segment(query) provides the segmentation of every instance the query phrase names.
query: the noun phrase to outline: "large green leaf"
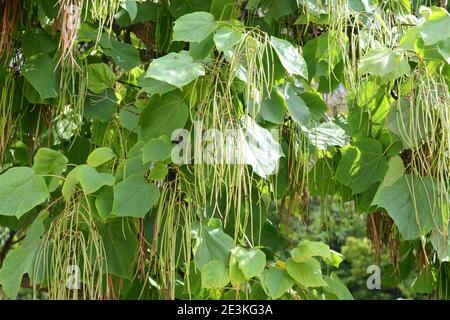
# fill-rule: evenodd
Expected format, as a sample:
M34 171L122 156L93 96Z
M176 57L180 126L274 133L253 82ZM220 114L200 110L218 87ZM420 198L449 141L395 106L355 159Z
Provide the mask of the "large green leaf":
M114 197L113 188L111 187L106 187L102 189L102 190L96 198L95 201L95 206L97 210L97 211L102 219L107 220L112 214L113 205Z
M222 229L218 228L211 229L210 227L202 226L195 230L194 235L197 241L195 248L194 255L196 266L199 270L202 270L203 266L212 260L220 260L226 264L228 264L231 250L234 248L234 241L228 234L224 233Z
M276 173L278 161L280 158L284 156L281 146L278 141L276 141L268 130L258 125L250 116L246 116L243 121L245 121L245 132L241 133L245 140L240 147L242 151L245 163L250 165L255 173L264 178L268 176ZM237 158L241 157L238 153Z
M100 227L100 233L104 247L106 256L108 273L127 279L132 279L133 273L131 268L136 255L138 244L137 236L133 229L133 224L124 219L114 219Z
M234 46L240 41L242 37L242 33L227 26L226 26L219 28L215 33L213 39L215 43L216 47L219 52L221 52L233 47Z
M211 0L171 0L169 10L174 18L178 18L186 14L191 13L198 11L209 11L211 4Z
M38 175L43 175L48 187L49 192L54 191L58 186L60 179L56 177L44 177L47 175L60 176L63 172L66 167L68 160L62 153L48 148L40 148L36 154L34 158L33 167L33 171Z
M294 121L304 128L308 128L313 120L313 117L308 107L302 98L298 95L297 95L296 91L293 86L288 84L284 87L280 93L282 94L284 98L288 108L289 113Z
M261 250L253 248L249 249L239 248L238 247L235 252L234 255L239 267L246 279L250 279L254 277L259 276L264 270L266 262L266 258L265 254Z
M200 76L205 75L205 69L200 63L194 62L191 56L185 52L176 53L172 52L162 57L154 60L150 64L147 70L146 77L152 78L161 81L165 82L181 89L185 86L193 81Z
M84 105L83 116L87 119L97 119L103 122L108 122L112 120L116 109L116 99L115 92L112 88L108 88L99 94L93 94L89 92L87 93Z
M207 38L214 30L217 26L213 16L209 13L205 12L195 12L188 14L184 15L176 20L174 25L173 32L173 41L200 42Z
M204 40L198 43L190 43L189 48L189 53L192 58L197 61L209 61L214 48L214 45L213 36L211 35Z
M142 152L143 156L143 162L146 163L152 161L163 161L168 159L171 155L172 148L173 146L171 140L164 136L156 139L152 139L144 145Z
M412 174L408 174L401 177L391 184L380 190L378 201L378 206L385 209L397 226L404 240L412 240L426 234L437 226L442 225L442 219L437 190L438 186L436 181L432 178L427 176L423 178Z
M243 273L241 269L240 269L235 257L235 254L233 253L230 258L229 271L229 277L232 285L236 287L246 281L246 278Z
M87 164L92 167L97 167L111 160L116 156L112 149L108 147L101 147L94 150L94 151L90 153L87 159Z
M171 137L174 130L179 129L184 127L188 118L188 108L187 106L181 97L177 92L172 92L160 97L156 95L151 97L148 106L142 110L139 120L139 133L140 139L145 141L165 135Z
M331 259L331 252L329 246L324 243L307 240L302 240L297 247L291 250L291 256L294 261L299 263L308 261L312 257L319 256L326 259Z
M342 158L339 163L336 172L336 177L338 181L352 189L353 194L361 193L367 190L373 183L381 181L387 169L387 162L381 143L375 139L367 138L363 138L356 142L355 146L348 146L342 149Z
M49 53L55 50L58 45L56 41L50 35L40 28L33 28L26 31L23 36L22 41L22 46L21 48L26 58L29 58L36 54L41 53Z
M34 269L34 265L39 243L40 237L44 233L45 229L40 217L37 217L34 221L27 233L26 237L23 241L20 246L9 251L3 262L2 268L0 270L0 283L5 294L11 299L16 299L18 293L21 286L23 274L28 274L31 279Z
M122 68L127 71L131 70L140 64L140 59L139 52L133 45L108 38L108 36L103 36L100 44L102 45L104 54L108 56L112 57L115 63Z
M234 0L212 0L211 3L211 9L210 11L217 20L226 20L237 19L239 16L241 12L239 2L238 2Z
M314 258L310 258L303 262L296 262L292 259L288 259L286 265L286 270L290 276L298 282L302 286L306 288L312 287L316 287L329 286L324 280L321 270L321 266L319 262Z
M114 196L113 213L119 216L130 217L144 217L150 210L154 204L158 201L160 194L158 187L154 184L148 183L144 177L137 175L133 175L118 183L114 188Z
M106 64L102 63L97 63L93 64L89 64L87 68L88 79L87 84L88 89L94 93L99 94L108 88L113 87L116 81L116 75Z
M85 165L81 165L76 173L78 182L80 183L82 189L86 194L90 194L98 191L101 187L105 186L112 186L114 183L114 176L106 173L99 173L95 168Z
M388 168L384 177L370 205L377 205L380 200L380 194L383 189L390 186L396 182L399 178L403 176L405 171L405 167L402 160L399 156L394 156L389 160L388 164Z
M261 103L258 115L264 120L276 124L283 124L287 107L286 103L282 96L278 91L274 90L271 94L270 98L264 99Z
M142 90L152 95L155 94L162 95L169 92L177 89L178 88L164 81L157 80L152 78L143 76L139 80L138 84L142 87Z
M39 94L41 99L46 99L58 97L59 88L58 83L58 73L54 71L56 70L56 65L48 55L44 53L40 53L28 59L23 66L22 74Z
M268 269L264 270L263 274L261 276L261 284L265 290L268 295L273 299L278 299L290 289L293 285L294 281L287 273L287 272L275 267Z
M219 289L225 287L228 283L230 281L228 275L228 271L223 261L221 260L212 260L204 265L201 271L202 286L205 288Z
M433 12L423 24L420 28L420 34L426 46L427 45L433 45L443 40L449 41L450 35L450 16L448 12L443 8L437 8L433 8Z
M49 192L45 180L40 176L36 176L34 171L30 168L24 167L15 167L8 170L4 173L0 175L0 215L11 216L15 216L19 218L33 208L42 203L49 197Z
M298 51L289 41L272 36L270 42L282 64L286 71L291 74L298 75L308 80L308 74L307 65L305 61Z
M138 12L137 1L135 0L122 0L121 7L125 9L128 13L130 17L131 21L133 21L136 17Z
M335 123L331 121L322 123L316 127L306 130L304 128L304 133L305 133L311 145L321 150L328 150L331 148L336 146L343 147L350 143L350 138L342 128Z
M381 77L383 83L389 82L407 74L410 72L410 67L406 59L404 59L401 53L387 48L377 48L370 51L360 60L359 71L362 74L368 74L376 75Z
M338 277L336 273L332 273L330 277L325 277L325 281L326 281L329 287L324 287L325 290L329 292L333 295L331 299L348 300L354 300L353 296L345 285Z

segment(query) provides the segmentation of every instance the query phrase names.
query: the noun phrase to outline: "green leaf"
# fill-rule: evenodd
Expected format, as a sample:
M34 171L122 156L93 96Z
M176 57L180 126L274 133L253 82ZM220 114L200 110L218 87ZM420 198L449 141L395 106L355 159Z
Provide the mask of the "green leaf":
M199 270L202 270L203 266L207 263L212 260L220 260L226 264L229 262L231 250L234 248L234 241L228 234L224 233L222 229L218 228L211 229L207 226L203 226L195 231L195 235L197 242L195 246L194 255L196 266Z
M326 259L331 259L331 253L328 245L324 243L307 240L302 240L297 247L291 250L291 256L294 261L299 263L308 261L312 257L319 256Z
M308 78L308 74L307 65L305 61L298 51L289 41L277 38L278 37L271 36L270 42L278 57L283 66L289 74L298 75L302 77L307 80Z
M324 116L325 112L329 111L328 110L328 106L327 105L319 94L315 92L304 92L300 94L300 96L304 102L305 102L309 109L312 117L314 121L320 121Z
M138 85L142 87L142 90L152 95L156 94L161 95L177 89L178 88L164 81L162 81L147 77L144 76L139 79Z
M101 93L97 95L98 94L87 93L84 106L83 115L86 119L97 119L103 122L108 122L112 120L116 109L116 104L117 102L115 94L114 89L108 88Z
M309 258L308 260L300 263L296 262L292 259L288 259L286 265L286 270L290 276L298 282L302 286L306 288L328 286L328 284L324 281L319 261L313 258Z
M336 274L337 273L332 273L330 277L326 277L324 278L330 288L326 287L324 289L329 292L331 293L340 300L354 300L354 299L347 287L343 284Z
M95 206L100 216L105 220L107 220L112 215L112 211L114 198L113 188L109 187L105 187L97 197L96 196L95 202Z
M448 12L444 8L440 8L434 7L433 12L420 28L420 34L424 42L427 46L435 44L443 40L449 40L450 34L450 16Z
M61 191L65 201L68 201L71 195L72 195L76 188L76 186L78 182L78 170L79 170L81 166L77 166L68 173L65 180Z
M419 271L419 275L415 278L411 284L411 288L414 292L419 293L430 293L434 291L437 285L438 279L438 273L433 269L435 268L430 268L423 270Z
M123 6L117 13L114 17L114 21L122 28L128 27L133 24L144 23L150 21L156 21L158 13L158 6L160 5L152 1L139 2L132 0L124 0L131 2L136 2L136 15L135 10L133 3L128 4L127 2L125 9ZM172 3L175 1L171 1L171 5ZM134 16L133 20L131 16ZM82 28L84 26L82 23Z
M0 270L0 282L3 292L11 299L16 299L18 293L21 286L23 274L28 274L31 278L34 271L34 266L36 255L38 251L40 236L44 233L45 229L40 217L37 217L32 224L25 238L20 246L9 251L3 262L2 268Z
M104 47L103 50L104 54L112 58L117 65L122 68L126 71L129 71L140 64L140 59L139 52L133 45L112 39L107 39L107 47ZM102 41L101 43L103 48Z
M230 27L226 26L219 28L215 33L213 38L217 49L220 52L222 52L233 47L240 42L240 41L242 37L242 33L238 31L234 30Z
M285 113L287 106L282 96L278 91L274 90L271 94L270 98L263 100L260 106L259 114L261 118L272 123L277 124L283 124L284 122Z
M208 11L211 6L211 0L171 0L169 10L171 14L174 18L178 18L186 14L191 13L198 11Z
M90 194L95 192L105 185L110 186L114 185L114 178L112 175L105 173L99 173L95 168L85 165L81 165L76 173L77 179L80 184L82 189L86 194Z
M439 53L440 53L442 57L446 62L448 64L450 64L450 41L442 41L437 45L437 49Z
M172 148L173 146L170 140L165 136L161 137L152 139L144 145L142 152L143 156L143 162L146 163L152 161L163 161L168 159L171 155Z
M332 266L336 268L339 268L339 266L344 259L343 255L333 250L330 250L330 258L325 258L323 259L326 264L330 266Z
M200 42L207 38L214 30L217 26L213 16L207 12L196 12L184 15L176 20L174 25L173 32L173 41Z
M156 59L151 62L147 71L146 76L157 80L162 81L181 89L185 86L193 81L200 76L205 75L205 69L200 63L194 62L192 58L188 53L184 52L176 53L172 52L158 59Z
M303 130L306 135L308 139L309 143L318 149L323 150L328 150L336 146L343 147L350 143L350 138L343 129L332 121L322 123L318 126L307 130Z
M253 248L247 250L243 248L237 248L234 254L239 267L246 279L250 279L254 277L259 276L264 270L266 262L266 258L265 254L261 250Z
M400 178L404 175L405 171L405 167L402 160L399 156L394 156L389 160L388 164L388 168L384 177L370 205L377 205L380 200L380 194L383 189L390 186L396 182Z
M8 170L4 173L0 175L0 215L11 216L15 216L19 218L33 208L42 203L50 196L45 180L40 176L36 176L34 171L30 168L26 167L15 167Z
M283 88L282 92L280 92L283 96L287 105L290 114L293 120L301 126L305 128L309 127L312 121L313 121L313 117L308 107L304 101L301 97L297 95L295 90L292 86L288 84Z
M278 268L274 267L269 269L264 270L263 274L260 276L261 284L268 295L273 299L278 299L290 289L291 289L294 284L294 280L284 271Z
M87 164L92 167L97 167L111 160L116 157L116 156L114 152L111 148L107 147L101 147L94 150L94 151L90 153L87 159Z
M255 173L264 178L275 173L276 173L279 158L284 156L281 146L278 141L276 141L268 130L258 125L250 116L246 116L242 121L243 123L246 119L245 128L245 132L242 133L245 139L242 146L244 162L250 165Z
M189 112L187 106L178 92L172 92L163 96L152 96L149 101L149 105L145 108L143 110L140 116L138 125L139 127L139 138L144 141L154 138L159 138L161 135L172 136L173 131L184 127L187 121Z
M148 177L149 177L149 179L158 181L162 180L166 177L168 173L168 169L166 165L165 164L161 162L157 162L153 168L152 168Z
M381 181L387 169L387 161L384 155L382 146L379 141L369 138L363 138L356 142L355 146L348 146L342 149L342 158L339 163L336 172L336 179L343 184L351 188L353 193L356 194L366 191L373 183Z
M238 286L247 280L240 268L236 260L235 255L236 254L232 253L230 258L229 271L229 276L231 283L234 287Z
M160 192L157 186L147 182L145 178L137 175L133 175L118 183L114 188L114 197L113 212L115 215L127 217L144 217L150 210L155 203L159 200Z
M136 18L138 11L137 3L136 0L122 0L121 5L121 7L125 9L128 13L130 17L131 21L134 21L135 17Z
M101 226L100 231L101 238L104 246L107 263L107 267L108 273L127 279L132 279L133 273L131 268L136 256L138 245L137 235L133 231L131 223L124 219L113 219L108 223Z
M404 240L412 240L426 234L437 226L442 225L442 219L441 212L438 201L437 182L428 176L423 178L412 174L408 174L401 177L391 184L380 190L378 201L378 206L385 209L397 226L401 235Z
M228 20L237 19L241 13L239 3L236 2L238 1L232 0L212 0L211 5L211 9L210 11L217 20Z
M27 60L23 66L22 74L39 94L41 99L46 99L58 97L59 88L58 81L58 73L54 71L56 70L56 65L48 55L41 52L40 54L33 56Z
M102 93L105 89L113 87L116 81L116 75L106 64L102 63L96 63L94 64L88 64L87 69L88 78L87 85L88 89L94 93L98 94Z
M40 28L27 29L23 35L21 44L22 44L21 48L23 53L26 58L29 58L36 54L41 53L49 53L55 50L58 46L57 41L53 40L51 36L42 29Z
M47 148L40 148L36 154L34 160L32 170L38 175L51 175L60 176L65 169L68 162L68 159L61 153L57 151ZM48 187L49 192L55 191L58 186L60 179L56 177L44 177Z
M215 289L219 289L225 287L229 282L228 271L223 261L219 260L212 260L204 265L201 271L202 287L206 288Z
M135 175L137 175L144 176L147 171L148 171L149 167L149 166L144 164L142 160L142 155L140 154L137 156L131 156L120 164L116 173L116 182L119 182L130 176Z
M134 106L129 106L122 108L122 109L119 114L119 117L120 123L122 127L132 132L136 132L137 130L139 118L139 113L138 109Z
M403 57L401 53L387 48L377 48L370 51L360 60L359 71L361 75L369 73L373 75L380 76L384 84L392 80L394 80L409 73L410 71L410 67L407 61Z

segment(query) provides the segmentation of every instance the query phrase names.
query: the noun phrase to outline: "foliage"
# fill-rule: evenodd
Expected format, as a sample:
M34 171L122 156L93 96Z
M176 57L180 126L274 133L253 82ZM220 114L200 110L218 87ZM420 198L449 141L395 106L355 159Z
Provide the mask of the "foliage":
M450 16L442 1L274 0L231 1L105 0L100 1L68 0L40 1L0 0L0 108L0 231L7 230L0 240L0 287L7 298L17 298L21 287L32 288L34 298L62 299L353 299L354 279L345 279L346 262L351 264L351 277L363 277L361 269L370 261L358 262L352 248L382 263L383 285L410 297L448 298L449 276L450 131L449 102L450 68ZM351 216L366 222L371 245L349 238L342 249L339 224ZM363 226L342 231L363 238ZM344 91L343 106L332 103L337 93ZM299 222L316 229L316 234L300 231ZM311 221L312 209L318 200L320 208ZM358 291L356 298L368 298ZM333 236L322 236L325 229Z

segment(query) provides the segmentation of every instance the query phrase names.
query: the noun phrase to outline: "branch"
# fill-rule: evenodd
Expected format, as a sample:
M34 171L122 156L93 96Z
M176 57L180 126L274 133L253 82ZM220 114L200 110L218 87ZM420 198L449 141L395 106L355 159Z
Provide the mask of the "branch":
M13 244L13 240L16 233L16 231L10 231L10 232L9 236L2 249L0 252L0 269L2 265L5 258L7 254L11 248Z

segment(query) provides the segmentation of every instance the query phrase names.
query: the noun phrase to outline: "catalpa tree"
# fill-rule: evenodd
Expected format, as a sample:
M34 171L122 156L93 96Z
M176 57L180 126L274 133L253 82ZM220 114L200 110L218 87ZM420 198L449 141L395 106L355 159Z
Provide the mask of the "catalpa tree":
M450 107L450 18L447 1L410 0L69 0L0 0L0 255L0 298L27 297L57 299L353 299L351 283L343 280L341 271L348 263L339 243L352 233L338 234L343 221L362 221L358 232L366 234L373 257L360 267L375 271L367 289L391 288L438 299L449 299Z

